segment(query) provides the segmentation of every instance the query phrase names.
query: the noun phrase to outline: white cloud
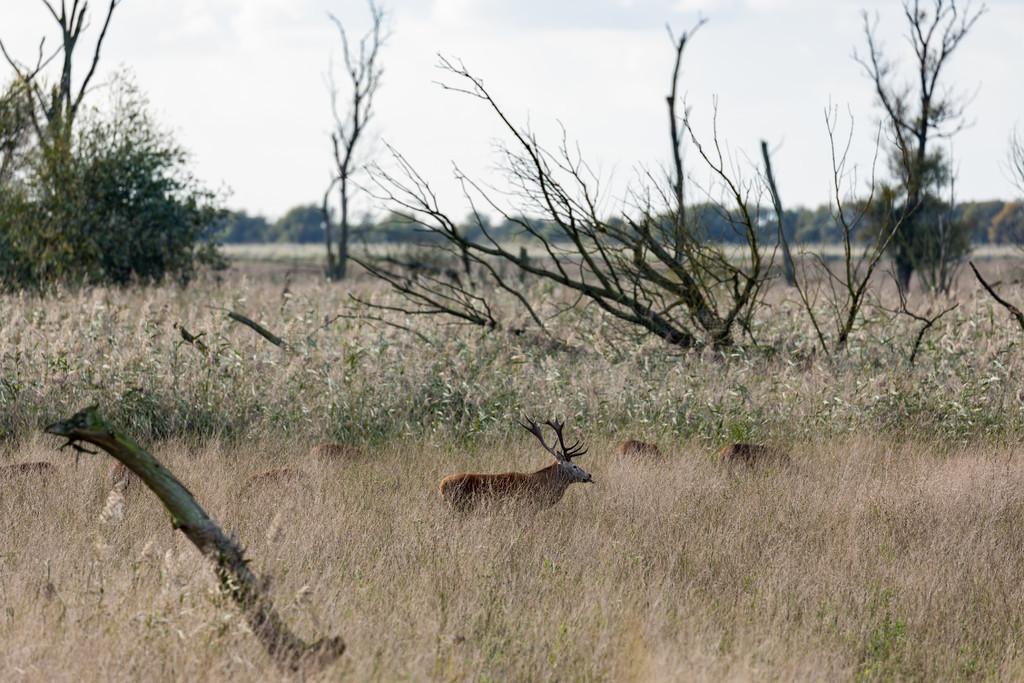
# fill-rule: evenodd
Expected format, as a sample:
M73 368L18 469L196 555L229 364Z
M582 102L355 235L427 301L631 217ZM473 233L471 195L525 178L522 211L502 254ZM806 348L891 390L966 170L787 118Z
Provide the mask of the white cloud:
M664 23L686 30L698 13L711 18L686 49L682 83L701 137L710 135L713 101L717 96L719 134L737 154L756 159L762 137L771 143L782 196L791 205L826 202L830 170L823 111L830 98L844 111L848 104L854 110L856 158L870 162L873 124L877 117L870 86L849 54L863 42L859 8L872 2L810 2L806 0L575 0L562 3L533 0L394 0L394 38L383 54L385 79L377 101L376 129L405 152L460 215L459 191L451 180L451 160L457 160L473 175L488 175L496 162L490 144L501 128L480 102L439 89L436 52L459 57L486 82L517 123L529 123L548 141L556 140L559 121L603 174L628 179L635 163L655 165L665 158L665 105L672 54ZM324 73L341 46L326 11L333 11L359 36L368 24L365 3L324 0L148 0L122 4L115 15L100 70L130 64L161 117L196 154L199 175L215 186L223 182L235 188L232 206L275 216L298 204L319 201L331 166L328 136L331 120ZM1024 55L1019 38L1024 4L995 1L951 63L950 82L967 89L982 86L967 115L978 122L956 140L962 198L1008 197L1014 192L1000 169L1007 137L1024 110L1024 92L1016 65ZM32 58L43 31L55 38L51 18L31 2L6 8L0 36L16 54ZM877 5L891 50L903 49L901 17L891 1Z
M480 4L472 0L435 0L433 3L431 17L432 21L441 26L459 28L470 26L474 23L477 14L476 10Z
M705 14L713 8L721 10L730 10L737 4L731 0L678 0L673 6L674 11L682 13L700 13Z

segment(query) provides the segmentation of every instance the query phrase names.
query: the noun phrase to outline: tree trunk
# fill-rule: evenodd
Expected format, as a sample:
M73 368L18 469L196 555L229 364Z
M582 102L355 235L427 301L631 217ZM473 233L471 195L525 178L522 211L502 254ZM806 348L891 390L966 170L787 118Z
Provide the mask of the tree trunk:
M349 230L348 211L347 178L347 169L346 174L341 176L340 185L340 204L341 210L338 245L338 260L336 270L336 277L339 281L345 278L347 269Z
M328 280L333 280L335 276L335 266L334 255L332 249L331 233L332 227L328 205L328 200L334 181L325 193L321 206L321 211L324 227L324 232L326 251L326 265L325 274Z
M895 266L897 283L902 292L909 292L910 281L912 273L914 269L913 264L909 256L903 248L898 248L893 257Z
M761 146L769 188L778 222L778 241L783 254L785 279L788 285L792 286L796 284L795 275L795 269L785 233L784 220L784 213L775 182L766 141L762 140Z

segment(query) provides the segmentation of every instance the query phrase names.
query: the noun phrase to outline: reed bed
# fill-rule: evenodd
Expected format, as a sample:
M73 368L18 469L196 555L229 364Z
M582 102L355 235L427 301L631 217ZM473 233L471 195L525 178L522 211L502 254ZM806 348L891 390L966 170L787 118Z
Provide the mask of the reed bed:
M727 353L678 351L623 330L588 308L552 320L562 344L539 335L488 333L436 319L393 319L401 328L343 316L349 291L386 301L389 295L367 281L335 286L310 276L232 273L187 289L83 289L45 298L9 294L0 301L0 464L45 461L58 466L50 477L14 476L0 485L0 675L4 680L91 680L276 679L283 678L218 588L210 567L170 525L166 514L146 488L132 485L112 500L104 483L109 457L56 451L59 442L41 434L42 427L91 403L169 466L222 525L240 538L291 628L305 636L342 634L350 648L339 663L309 679L424 680L1020 679L1024 637L1024 491L1020 335L997 304L965 288L958 307L931 330L914 366L906 361L917 323L873 308L850 349L834 356L817 352L796 304L779 293L754 328L757 342ZM499 505L475 515L452 514L441 502L436 486L448 473L538 470L551 459L514 420L523 413L565 416L567 438L584 437L591 449L579 462L598 483L571 487L558 505L538 513ZM750 473L718 467L714 454L733 440L763 442L789 451L793 466ZM616 459L614 446L627 437L656 443L664 455L655 461ZM288 340L289 350L276 347L226 317L223 308L246 314ZM309 453L323 441L357 445L359 457L325 459ZM308 475L248 488L252 475L285 466ZM205 352L183 341L174 323L201 337ZM1024 301L1016 284L1001 293Z

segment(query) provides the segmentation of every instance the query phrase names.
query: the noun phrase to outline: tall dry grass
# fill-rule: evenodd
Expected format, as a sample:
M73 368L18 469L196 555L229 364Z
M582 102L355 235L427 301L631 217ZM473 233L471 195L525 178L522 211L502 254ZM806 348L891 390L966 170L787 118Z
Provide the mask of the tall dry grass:
M349 652L323 679L558 679L661 680L903 678L1020 678L1022 667L1024 466L1019 449L953 448L928 443L900 444L863 437L797 447L798 470L738 476L719 469L699 443L677 444L660 464L629 464L612 458L612 441L596 443L588 457L598 485L571 488L558 506L536 514L499 507L483 515L453 516L437 496L436 483L443 475L472 465L491 470L545 463L526 434L512 445L484 447L472 454L419 439L394 441L363 463L326 464L288 443L225 447L214 442L196 450L172 440L155 449L221 524L244 539L255 570L273 577L272 595L291 626L306 636L341 633ZM170 525L150 493L128 490L123 520L103 523L102 458L61 463L61 477L43 484L28 481L3 493L4 534L0 666L6 680L170 680L278 678L280 674L216 587L211 568ZM245 493L248 475L284 461L313 475L308 485ZM49 446L36 441L26 454L45 456Z
M961 307L941 321L913 368L904 361L913 325L878 312L845 355L821 356L793 304L780 298L755 328L764 351L677 354L650 339L632 339L589 308L555 321L573 348L561 351L534 338L487 334L435 320L407 320L430 344L402 330L338 318L346 289L317 282L233 276L193 290L83 290L48 299L8 295L0 307L0 463L44 460L58 464L57 476L4 482L0 492L0 676L5 680L275 679L281 676L216 586L210 567L171 526L155 498L141 486L126 490L122 514L102 514L110 502L102 484L108 458L58 452L40 428L92 403L169 465L220 524L243 539L256 570L273 577L272 594L290 626L304 636L341 634L350 647L339 665L312 678L707 680L738 679L1020 679L1024 505L1019 335L985 297L964 292ZM566 436L584 436L592 450L580 461L599 483L570 489L557 507L535 514L499 507L479 516L449 514L436 492L441 477L460 471L531 471L549 463L545 453L512 420L523 412L567 415ZM793 469L738 475L718 468L713 456L724 441L774 442L793 453ZM258 320L294 344L292 353L272 346L209 305L233 308ZM656 463L618 461L613 446L627 436L656 442L667 457ZM305 483L245 489L251 475L284 465L309 473ZM365 458L333 462L310 456L312 444L340 440L362 447ZM180 342L174 322L204 335L208 355ZM358 281L366 295L387 296Z

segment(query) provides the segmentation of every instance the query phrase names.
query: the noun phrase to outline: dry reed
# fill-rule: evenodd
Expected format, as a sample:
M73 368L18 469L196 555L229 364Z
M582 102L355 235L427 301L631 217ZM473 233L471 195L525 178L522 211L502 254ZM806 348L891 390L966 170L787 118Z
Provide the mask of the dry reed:
M595 310L572 311L552 321L574 349L565 353L518 336L451 328L439 319L414 322L431 344L416 344L402 329L327 317L344 305L344 288L314 281L294 282L286 300L273 278L234 277L190 291L85 289L54 299L6 296L0 313L0 462L57 462L48 480L27 476L0 487L0 677L8 680L273 679L280 675L217 590L210 567L170 525L154 495L133 486L130 505L109 502L101 483L110 463L104 456L52 452L58 444L38 435L40 426L93 402L109 406L111 419L162 458L221 524L244 541L256 570L273 576L272 591L284 617L304 636L341 634L350 649L325 678L674 680L769 679L1020 679L1024 639L1019 617L1024 607L1024 459L1018 443L1024 431L1019 334L985 298L969 296L930 333L914 367L905 364L910 320L868 321L844 355L817 355L797 308L782 298L752 328L766 352L684 353L615 329ZM437 497L437 481L455 471L533 470L548 462L513 422L526 408L532 415L567 415L592 447L586 464L599 484L570 488L556 507L537 512L504 508L469 517L452 516ZM733 476L715 461L716 446L730 442L775 443L792 455L799 468ZM293 343L287 353L224 319L206 304L240 309ZM666 454L655 461L616 460L615 443L630 432L657 440ZM306 449L321 439L363 444L372 457L323 461ZM276 469L308 473L300 486L272 482L239 495L252 475ZM206 354L174 337L175 321L205 334ZM1024 301L1020 286L1004 295ZM357 280L367 295L386 296Z

